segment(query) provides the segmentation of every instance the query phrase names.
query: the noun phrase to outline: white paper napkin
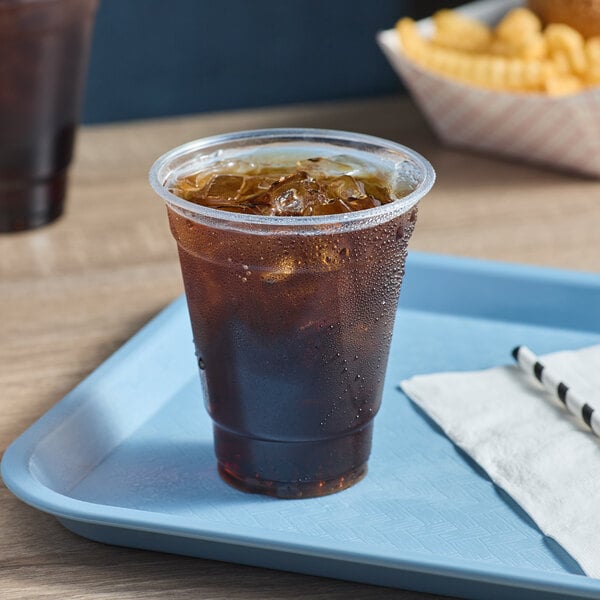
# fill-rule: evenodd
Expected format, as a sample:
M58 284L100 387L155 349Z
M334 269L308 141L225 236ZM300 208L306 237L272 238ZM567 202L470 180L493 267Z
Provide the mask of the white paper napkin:
M543 533L553 538L576 560L587 575L600 578L600 440L566 411L536 380L513 365L474 372L440 373L413 377L400 383L403 391L440 426L452 441L464 450L531 516ZM544 355L542 362L600 411L600 345L578 350ZM508 363L511 349L506 349Z

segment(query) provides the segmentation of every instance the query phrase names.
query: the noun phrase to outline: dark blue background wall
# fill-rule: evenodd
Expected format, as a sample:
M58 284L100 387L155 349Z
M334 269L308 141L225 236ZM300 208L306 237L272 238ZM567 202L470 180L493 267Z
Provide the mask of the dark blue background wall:
M441 5L448 6L459 3L416 0L101 0L96 24L84 110L85 122L97 122L316 100L375 95L399 90L401 85L374 42L374 35L378 30L391 27L402 15L424 16Z

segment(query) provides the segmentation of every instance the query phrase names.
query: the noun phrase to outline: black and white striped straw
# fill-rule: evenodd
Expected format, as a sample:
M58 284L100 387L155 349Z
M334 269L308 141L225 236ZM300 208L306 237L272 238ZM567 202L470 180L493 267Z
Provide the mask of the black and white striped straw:
M573 415L585 423L595 435L600 437L600 411L595 411L593 407L580 398L568 385L561 381L546 367L540 362L538 358L530 349L525 346L518 346L513 349L512 355L521 369L527 373L533 375L544 387L548 391L556 396Z

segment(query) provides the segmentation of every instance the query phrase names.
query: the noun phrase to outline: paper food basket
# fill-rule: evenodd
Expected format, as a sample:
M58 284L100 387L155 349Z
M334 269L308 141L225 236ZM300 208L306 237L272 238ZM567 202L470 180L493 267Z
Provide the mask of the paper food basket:
M558 97L532 93L499 92L476 87L438 75L421 67L404 55L398 34L393 29L379 32L377 41L393 67L404 82L429 124L443 142L453 146L479 150L600 178L600 87L592 88L576 94ZM461 6L458 11L493 25L510 9L524 4L515 0L485 0ZM423 36L430 36L434 30L431 18L417 22Z

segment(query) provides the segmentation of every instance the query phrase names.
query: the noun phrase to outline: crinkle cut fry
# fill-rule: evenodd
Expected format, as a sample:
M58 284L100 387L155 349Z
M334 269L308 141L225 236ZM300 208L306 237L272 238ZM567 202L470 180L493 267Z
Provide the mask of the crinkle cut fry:
M493 31L483 24L447 9L439 11L432 17L436 29L430 40L422 36L416 23L410 18L401 19L396 27L407 56L423 67L444 76L477 86L495 90L530 92L544 92L550 95L560 95L576 93L590 86L600 84L600 36L586 41L577 31L564 24L551 24L542 31L542 23L529 9L517 8L508 12Z

